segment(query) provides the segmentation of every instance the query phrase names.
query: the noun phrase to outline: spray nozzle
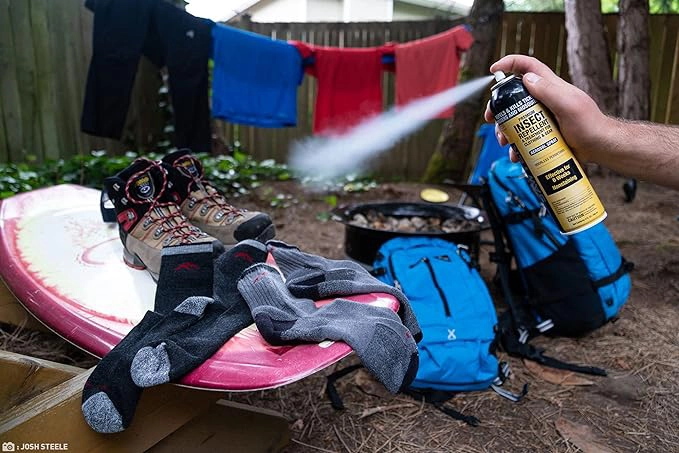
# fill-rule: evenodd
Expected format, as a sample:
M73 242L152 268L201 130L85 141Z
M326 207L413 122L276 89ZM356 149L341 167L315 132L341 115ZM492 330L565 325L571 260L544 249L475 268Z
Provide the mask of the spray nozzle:
M495 72L494 73L494 77L496 82L499 82L505 78L506 78L506 75L501 71L497 71Z

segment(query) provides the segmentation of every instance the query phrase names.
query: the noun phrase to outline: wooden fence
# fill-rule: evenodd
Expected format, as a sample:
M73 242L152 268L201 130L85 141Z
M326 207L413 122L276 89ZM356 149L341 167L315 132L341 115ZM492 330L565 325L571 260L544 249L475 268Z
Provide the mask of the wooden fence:
M157 113L157 92L161 82L158 73L146 60L140 65L122 142L89 136L80 132L80 118L87 73L91 56L93 16L84 6L83 0L0 0L0 163L63 158L95 149L107 149L116 153L151 141L150 132L162 128L162 120Z
M86 77L91 51L92 14L84 8L82 0L0 0L0 162L18 162L33 158L40 160L63 157L102 148L115 152L131 149L151 150L162 128L162 119L157 106L158 72L142 59L124 136L124 144L79 133L79 122ZM244 28L278 39L294 39L323 45L363 47L391 41L404 42L440 32L460 22L445 20L432 20L419 22L368 23L303 23L285 24L241 23ZM562 13L505 13L496 48L496 57L510 53L532 54L548 64L560 75L568 80L564 20ZM651 17L651 103L652 121L679 124L679 82L676 75L679 62L679 15L657 15ZM294 128L272 129L246 127L215 121L215 132L227 143L237 141L257 158L272 158L285 163L290 142L310 134L316 85L313 78L306 76L298 94L298 126ZM391 177L418 178L422 173L439 137L443 121L436 120L429 123L423 130L402 142L377 162L377 172ZM613 60L615 55L616 14L604 17ZM393 103L393 74L386 73L384 81L385 107Z

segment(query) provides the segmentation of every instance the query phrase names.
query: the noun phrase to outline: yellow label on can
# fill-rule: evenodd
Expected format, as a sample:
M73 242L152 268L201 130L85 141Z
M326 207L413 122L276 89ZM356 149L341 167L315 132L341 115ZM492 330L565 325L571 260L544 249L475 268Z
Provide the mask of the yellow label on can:
M601 221L606 215L605 209L590 183L585 173L561 135L551 114L545 107L530 96L527 97L496 115L496 119L503 133L518 151L528 172L539 189L564 233L580 231Z

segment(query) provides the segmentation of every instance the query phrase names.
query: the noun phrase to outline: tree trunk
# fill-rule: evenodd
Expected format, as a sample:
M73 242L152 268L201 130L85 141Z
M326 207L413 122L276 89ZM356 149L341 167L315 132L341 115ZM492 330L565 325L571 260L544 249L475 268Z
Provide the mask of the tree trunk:
M617 95L616 88L612 75L612 68L609 50L604 31L600 0L565 0L565 15L567 35L567 52L570 76L573 83L591 96L605 113L616 115L617 107Z
M429 162L423 179L430 182L441 181L446 178L461 180L467 165L467 161L473 146L474 136L484 109L482 93L459 104L455 107L454 117L446 121L436 149ZM474 43L467 53L460 71L460 82L483 76L489 75L489 67L493 60L498 30L500 30L504 6L502 0L475 0L468 18L468 23L472 28Z
M648 26L649 4L648 0L619 0L619 19L617 37L618 61L618 114L624 118L636 120L648 120L650 108L649 49L649 33Z

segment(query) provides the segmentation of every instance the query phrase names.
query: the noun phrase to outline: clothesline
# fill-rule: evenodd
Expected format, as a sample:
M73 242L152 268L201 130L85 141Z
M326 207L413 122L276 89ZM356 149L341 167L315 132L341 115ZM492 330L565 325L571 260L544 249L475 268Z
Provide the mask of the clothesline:
M382 57L382 65L393 65L395 62L395 56L393 52L386 52ZM304 67L313 65L315 62L315 56L311 56L303 59L303 63ZM468 24L462 24L466 31L471 33L472 27Z

